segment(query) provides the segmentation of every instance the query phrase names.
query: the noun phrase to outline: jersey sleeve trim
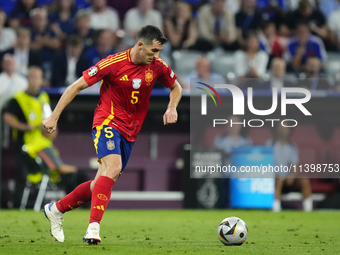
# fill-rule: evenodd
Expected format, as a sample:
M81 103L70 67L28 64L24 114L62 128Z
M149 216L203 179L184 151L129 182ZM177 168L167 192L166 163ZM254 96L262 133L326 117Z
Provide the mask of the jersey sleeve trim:
M168 69L168 65L160 58L156 58L156 60L157 60L167 67Z
M108 66L113 64L124 60L127 59L127 55L126 52L122 52L124 53L118 54L104 61L99 64L98 65L98 66L101 70Z
M131 48L127 50L128 61L131 62L130 52L132 48Z

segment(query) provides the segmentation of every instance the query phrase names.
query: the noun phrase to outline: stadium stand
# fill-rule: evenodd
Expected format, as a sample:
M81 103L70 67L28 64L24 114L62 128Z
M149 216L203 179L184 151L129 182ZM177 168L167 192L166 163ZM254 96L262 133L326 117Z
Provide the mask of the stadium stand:
M327 58L327 60L324 67L326 72L331 78L336 78L338 81L340 78L340 63L339 58L340 60L340 54L338 53L333 52L329 52Z
M200 56L201 54L200 52L192 51L174 51L172 55L174 60L173 65L174 70L175 70L177 75L182 77L188 74L194 70L196 61Z

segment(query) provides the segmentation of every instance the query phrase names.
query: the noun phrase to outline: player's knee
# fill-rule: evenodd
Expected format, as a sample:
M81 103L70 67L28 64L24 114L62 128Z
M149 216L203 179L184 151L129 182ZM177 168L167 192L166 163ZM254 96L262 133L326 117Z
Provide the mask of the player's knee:
M102 175L105 176L106 176L114 180L115 182L118 178L122 168L120 167L122 166L117 166L115 167L109 167L103 171Z

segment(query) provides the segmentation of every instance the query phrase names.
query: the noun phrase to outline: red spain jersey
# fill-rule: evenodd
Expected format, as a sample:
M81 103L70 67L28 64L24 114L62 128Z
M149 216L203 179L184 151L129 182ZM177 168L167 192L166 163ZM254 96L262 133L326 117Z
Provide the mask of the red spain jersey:
M89 87L101 80L100 95L100 99L94 114L93 128L100 126L107 125L117 129L128 141L135 141L144 121L148 111L150 95L155 82L158 81L168 87L173 85L177 77L168 65L158 58L153 60L149 65L139 65L135 64L131 61L130 54L131 49L117 54L107 56L109 57L100 61L94 66L83 72L83 76Z

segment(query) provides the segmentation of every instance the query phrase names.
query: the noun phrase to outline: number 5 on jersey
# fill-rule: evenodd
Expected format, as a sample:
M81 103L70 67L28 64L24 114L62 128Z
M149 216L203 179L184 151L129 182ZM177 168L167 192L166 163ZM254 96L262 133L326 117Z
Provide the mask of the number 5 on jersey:
M136 104L138 101L138 97L137 96L139 93L139 91L132 91L131 98L132 96L131 102L132 104Z
M112 131L111 132L112 128L113 127L107 127L105 128L104 129L105 133L105 137L108 138L112 138L114 135Z

